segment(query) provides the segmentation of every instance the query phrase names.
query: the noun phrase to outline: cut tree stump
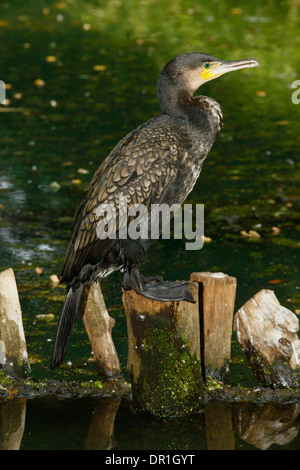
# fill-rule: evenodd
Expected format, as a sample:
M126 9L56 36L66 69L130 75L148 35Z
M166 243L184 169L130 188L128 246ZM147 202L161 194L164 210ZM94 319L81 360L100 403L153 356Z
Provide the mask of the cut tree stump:
M223 273L200 272L190 274L190 280L199 284L199 306L200 328L201 336L200 340L202 357L201 358L203 374L206 379L209 376L224 382L228 381L229 369L229 364L231 356L231 345L232 329L237 280L235 278Z
M115 320L109 316L107 310L99 282L86 285L84 289L80 308L80 312L90 341L93 353L93 357L100 377L103 381L112 380L122 377L118 355L112 337L112 329L115 324Z
M126 313L129 349L128 356L128 367L131 378L133 398L135 408L142 411L148 411L156 415L164 416L177 415L197 410L202 396L204 381L209 376L216 379L225 381L228 377L231 348L231 340L236 288L236 279L222 273L203 273L191 273L189 285L196 303L152 301L131 291L123 291L123 302Z
M297 333L299 329L299 321L295 314L280 304L272 290L261 290L243 305L237 312L234 318L234 328L237 332L237 337L250 366L256 378L262 385L266 385L272 387L300 387L300 342Z
M5 374L18 378L22 377L24 378L30 376L30 366L28 360L25 337L23 327L21 310L16 282L13 270L10 268L0 273L0 364Z
M123 291L123 302L126 314L128 338L128 368L131 378L133 401L134 408L138 411L148 412L158 417L182 415L199 409L203 386L201 371L200 350L200 335L198 301L194 304L186 302L164 302L151 300L137 294L133 290ZM189 282L189 286L195 299L198 299L198 283Z

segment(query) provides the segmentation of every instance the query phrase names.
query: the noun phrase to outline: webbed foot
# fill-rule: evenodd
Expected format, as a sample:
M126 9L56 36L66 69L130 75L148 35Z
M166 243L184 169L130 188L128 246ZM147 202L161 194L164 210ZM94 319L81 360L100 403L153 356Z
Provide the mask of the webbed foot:
M126 272L123 281L123 286L124 290L134 290L136 293L153 300L164 301L185 301L195 303L195 301L188 287L188 281L179 282L163 281L160 276L150 277L143 277L137 267L131 269L130 273Z

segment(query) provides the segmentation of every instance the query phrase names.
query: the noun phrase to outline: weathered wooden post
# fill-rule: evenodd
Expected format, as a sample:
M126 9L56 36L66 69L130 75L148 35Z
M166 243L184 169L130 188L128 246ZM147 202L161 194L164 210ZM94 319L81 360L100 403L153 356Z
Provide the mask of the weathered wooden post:
M118 355L112 339L112 329L115 323L114 319L110 317L107 311L105 303L99 283L87 285L84 289L80 310L84 325L88 334L93 353L93 357L101 380L111 380L122 377Z
M200 335L198 301L198 283L190 282L189 287L197 303L193 304L185 302L163 302L150 300L138 295L133 290L123 291L123 302L126 313L129 346L128 355L128 368L131 378L134 408L139 411L146 411L159 417L180 415L199 410L203 387L201 372L200 347Z
M23 327L21 310L16 282L13 270L10 268L0 273L0 365L6 374L16 377L26 377L30 375L30 368L28 360L25 337Z
M297 334L299 329L299 321L295 314L286 308L280 305L273 291L263 289L256 294L241 307L237 312L234 318L234 328L237 332L237 338L240 343L251 368L256 378L261 384L273 387L300 387L300 341Z
M126 313L129 345L128 360L128 367L131 377L134 404L137 410L148 411L159 416L181 414L196 410L199 406L203 391L203 382L208 376L220 380L227 380L231 353L231 340L236 288L236 279L222 273L205 273L191 273L189 285L196 303L180 302L166 302L152 301L136 294L134 291L123 291L123 302Z
M200 339L202 357L201 357L203 373L205 377L210 376L217 380L226 381L229 373L229 364L231 356L231 345L232 329L237 282L235 278L223 273L215 273L204 272L200 273L191 273L190 280L199 284L199 310L201 338Z

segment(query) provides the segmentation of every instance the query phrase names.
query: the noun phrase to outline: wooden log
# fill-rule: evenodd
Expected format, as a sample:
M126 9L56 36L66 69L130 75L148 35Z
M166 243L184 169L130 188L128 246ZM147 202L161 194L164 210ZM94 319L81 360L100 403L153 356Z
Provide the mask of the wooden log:
M22 320L22 316L18 293L17 286L13 270L10 268L0 273L0 364L4 372L8 375L16 377L28 377L30 374L30 369Z
M237 332L237 337L256 378L262 385L266 385L272 387L296 387L300 386L300 342L297 333L299 329L299 321L295 314L280 304L273 291L269 290L261 290L243 305L236 313L234 319L234 328Z
M191 273L190 280L199 283L199 306L200 326L201 336L200 340L202 357L201 358L203 374L206 379L209 376L222 381L227 381L229 373L229 364L231 356L231 346L232 328L237 282L235 278L223 273L215 273L204 272L200 273Z
M94 360L101 379L105 381L113 380L122 377L119 359L112 337L112 329L115 324L115 320L109 316L99 283L85 285L80 308L80 311L92 348Z
M133 290L123 291L123 302L126 314L128 337L128 368L131 379L134 408L139 411L148 412L158 417L180 415L199 410L203 386L201 372L200 349L200 336L198 302L194 304L183 302L164 302L147 299L137 294ZM189 286L194 298L198 300L198 283L189 282Z

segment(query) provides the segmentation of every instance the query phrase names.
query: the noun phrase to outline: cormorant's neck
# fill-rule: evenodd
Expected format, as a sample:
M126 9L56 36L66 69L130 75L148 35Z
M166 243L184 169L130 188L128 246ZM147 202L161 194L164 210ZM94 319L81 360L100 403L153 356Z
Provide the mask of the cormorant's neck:
M215 138L221 130L222 126L222 113L220 105L214 100L205 96L197 96L193 97L194 90L190 90L180 84L172 82L172 80L165 76L161 76L157 84L157 93L162 112L171 116L186 119L190 126L196 130L208 133Z
M161 76L157 83L157 94L162 113L168 114L175 117L186 117L185 108L191 104L192 96L192 91L185 88L180 87L180 85L173 83L169 78L165 76Z

